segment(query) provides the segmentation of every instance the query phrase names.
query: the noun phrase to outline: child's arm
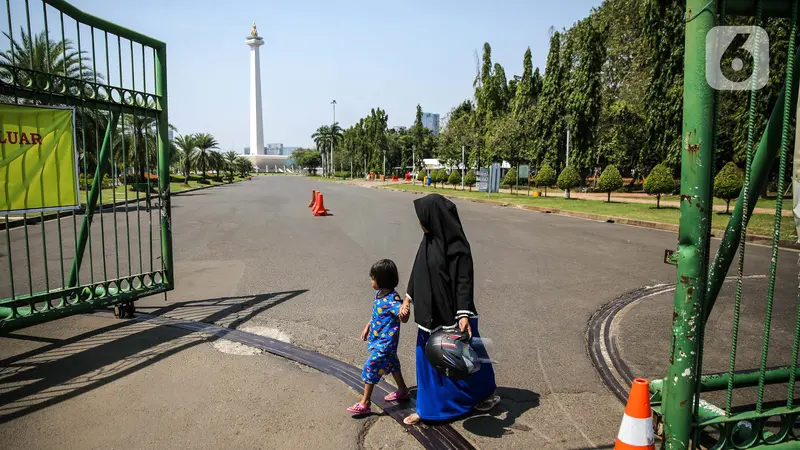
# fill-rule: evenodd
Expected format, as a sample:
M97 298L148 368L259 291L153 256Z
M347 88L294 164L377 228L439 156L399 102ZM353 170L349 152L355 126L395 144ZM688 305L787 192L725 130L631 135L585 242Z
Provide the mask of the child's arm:
M365 325L364 329L361 334L361 338L363 341L367 341L369 332L370 330L370 322L367 322L366 327Z

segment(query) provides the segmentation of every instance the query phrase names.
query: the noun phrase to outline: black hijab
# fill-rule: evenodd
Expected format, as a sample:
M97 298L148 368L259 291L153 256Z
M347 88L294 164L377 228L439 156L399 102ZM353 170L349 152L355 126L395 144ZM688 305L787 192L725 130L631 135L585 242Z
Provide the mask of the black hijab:
M415 322L426 329L432 330L440 326L450 326L456 323L459 317L476 315L474 304L473 265L470 247L462 227L455 204L438 194L431 194L414 201L415 209L421 225L429 232L424 234L417 253L408 286L408 292L414 304Z

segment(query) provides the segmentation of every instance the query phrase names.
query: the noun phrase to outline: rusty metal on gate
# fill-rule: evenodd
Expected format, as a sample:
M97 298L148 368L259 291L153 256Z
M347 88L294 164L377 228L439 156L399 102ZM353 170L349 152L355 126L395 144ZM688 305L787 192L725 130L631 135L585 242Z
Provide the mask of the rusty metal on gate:
M62 0L4 1L5 20L0 23L0 102L8 104L65 107L74 109L82 210L52 214L45 212L4 215L0 237L0 333L107 305L116 305L121 314L131 313L134 299L171 290L174 286L169 191L170 148L167 100L166 45L157 40L85 13ZM0 146L1 159L6 157L4 146ZM7 178L22 174L6 173Z

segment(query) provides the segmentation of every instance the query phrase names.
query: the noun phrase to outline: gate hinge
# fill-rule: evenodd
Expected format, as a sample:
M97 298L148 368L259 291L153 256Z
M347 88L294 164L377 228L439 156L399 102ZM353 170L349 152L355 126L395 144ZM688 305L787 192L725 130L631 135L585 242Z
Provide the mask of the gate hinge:
M678 252L675 250L666 249L664 255L664 263L669 264L677 266L678 262Z

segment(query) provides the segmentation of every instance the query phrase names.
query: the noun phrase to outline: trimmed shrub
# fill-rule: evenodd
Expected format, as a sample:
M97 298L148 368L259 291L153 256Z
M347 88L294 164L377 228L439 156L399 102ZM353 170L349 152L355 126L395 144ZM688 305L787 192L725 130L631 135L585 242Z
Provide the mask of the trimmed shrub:
M567 191L567 199L569 196L569 191L580 185L580 177L577 171L571 166L567 166L558 177L557 182L558 187Z
M427 178L427 174L426 171L423 170L418 173L417 178L418 181L425 183Z
M610 202L610 193L619 189L623 186L623 180L621 175L614 165L609 165L602 173L599 179L598 186L600 190L608 193L607 201Z
M459 170L453 170L450 174L448 178L448 183L452 185L455 190L458 184L459 185L460 185L462 180L461 174Z
M518 182L518 178L516 168L512 167L506 174L502 181L502 184L509 187L511 190L512 195L513 193L513 188Z
M662 164L657 164L652 170L645 180L644 185L644 191L648 194L657 196L657 208L660 208L660 199L663 194L668 194L672 192L674 188L675 182L673 178L671 169Z
M474 170L470 170L465 174L464 178L464 182L465 186L468 186L470 191L477 181L477 178L475 173Z
M535 178L535 183L537 187L545 187L545 198L547 193L547 187L552 186L556 181L556 173L548 164L544 164L540 170L537 174Z
M726 214L729 214L729 208L731 200L738 197L743 187L744 181L744 175L735 163L729 161L719 172L716 176L714 183L714 195L726 201Z
M447 182L448 178L448 174L446 170L447 169L440 169L438 170L433 172L433 180L432 180L434 184L438 183L438 184L442 185Z

